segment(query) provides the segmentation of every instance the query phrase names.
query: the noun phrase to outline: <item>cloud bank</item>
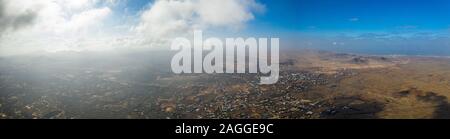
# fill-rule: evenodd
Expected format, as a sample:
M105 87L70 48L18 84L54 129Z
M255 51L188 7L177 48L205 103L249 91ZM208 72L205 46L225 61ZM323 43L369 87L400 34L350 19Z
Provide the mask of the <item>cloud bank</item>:
M115 23L124 23L117 21L123 18L117 17L122 10L114 7L120 3L125 3L130 2L125 0L36 0L32 1L28 0L0 0L0 20L2 24L0 26L0 54L16 52L49 51L53 52L62 51L76 51L113 49L117 47L168 47L168 42L175 37L186 37L195 29L209 30L210 29L224 29L237 30L245 27L247 23L255 18L255 13L264 11L264 6L254 0L157 0L152 2L147 8L143 9L134 16L137 22L130 24L112 24ZM123 28L128 28L119 31L113 30L119 26Z
M75 49L85 40L94 40L103 36L97 35L105 29L103 25L113 12L109 6L114 4L115 0L32 0L0 0L0 19L3 23L0 27L0 54L28 53L38 51L50 51Z
M6 31L14 30L19 29L32 23L36 17L36 9L31 8L21 9L12 9L15 8L12 4L11 1L1 0L0 1L0 34L1 34Z
M147 42L164 41L169 38L180 37L184 36L196 29L206 30L213 28L218 28L239 29L244 27L247 22L255 18L254 13L264 11L264 6L254 0L158 0L147 10L143 12L140 18L140 22L134 29L138 34L143 36Z

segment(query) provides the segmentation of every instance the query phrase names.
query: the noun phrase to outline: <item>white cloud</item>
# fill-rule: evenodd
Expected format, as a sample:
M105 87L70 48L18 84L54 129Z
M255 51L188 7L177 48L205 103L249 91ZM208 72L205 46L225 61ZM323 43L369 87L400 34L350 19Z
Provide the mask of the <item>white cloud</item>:
M97 22L104 20L107 16L111 14L111 9L107 7L105 7L101 8L88 10L72 16L70 20L68 21L67 26L72 30L78 31L79 30L84 29L88 27L94 26L99 24L101 22Z
M13 5L11 1L1 0L0 1L0 37L3 32L9 31L13 31L17 29L19 29L33 23L36 17L37 16L35 12L38 9L34 8L23 8Z
M90 5L94 2L90 0L62 0L59 2L64 3L64 5L62 5L70 9L78 9L86 7L88 5Z
M0 0L2 6L0 8L1 12L0 20L10 18L11 25L0 28L0 50L3 53L12 53L1 50L29 50L29 51L41 49L62 49L76 46L80 46L77 43L81 41L91 41L100 38L104 36L94 36L104 28L100 27L111 14L112 10L107 5L107 3L115 2L112 0L37 0L32 1L28 0ZM27 15L33 15L30 20L26 25L26 29L18 28L17 20L12 20L14 16L17 19L22 18ZM91 46L82 46L86 48ZM101 7L98 5L104 5Z
M116 18L108 18L114 16L114 6L127 0L0 0L0 19L2 23L0 26L0 54L5 53L45 50L54 52L59 51L103 50L115 47L162 47L169 46L167 43L175 37L179 37L186 36L195 29L200 29L204 30L225 28L235 30L245 27L246 23L255 18L255 12L260 12L264 10L264 6L254 0L156 0L146 9L140 12L139 18L137 22L121 26L131 28L128 30L124 29L119 32L112 32L117 25L106 25Z
M112 11L109 7L95 7L101 1L95 0L82 0L75 2L72 0L41 0L39 4L37 5L41 7L41 10L39 12L38 20L35 25L35 26L39 32L52 33L59 35L66 33L75 33L85 29L99 24L103 22L106 17L109 16Z
M353 18L347 19L351 22L356 22L360 20L361 19L355 17Z
M188 35L187 32L191 32L195 29L207 30L213 28L223 28L238 29L244 27L247 22L255 18L253 13L264 10L264 6L253 0L157 0L149 9L143 12L140 23L135 29L138 33L146 38L145 41L152 43L156 41L166 41L166 39Z
M194 8L194 12L198 14L200 20L198 24L201 24L215 26L230 26L228 27L240 26L246 22L255 18L252 12L252 8L253 9L262 7L254 1L246 0L242 1L234 0L199 0Z

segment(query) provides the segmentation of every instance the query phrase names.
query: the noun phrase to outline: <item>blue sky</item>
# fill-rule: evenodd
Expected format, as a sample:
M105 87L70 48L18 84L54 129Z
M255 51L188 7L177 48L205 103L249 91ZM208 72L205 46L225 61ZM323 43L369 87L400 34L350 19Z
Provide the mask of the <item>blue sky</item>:
M265 4L267 9L266 13L259 16L252 24L258 26L263 30L278 32L295 32L295 47L300 46L311 48L322 48L327 49L378 54L386 54L441 55L450 55L450 1L446 0L280 0L259 0ZM252 29L258 30L257 26Z
M275 27L281 27L292 30L301 31L324 31L328 32L339 31L392 31L400 29L435 30L446 30L450 28L450 1L446 0L281 0L259 0L267 6L267 13L258 18L256 22L262 22L269 23Z

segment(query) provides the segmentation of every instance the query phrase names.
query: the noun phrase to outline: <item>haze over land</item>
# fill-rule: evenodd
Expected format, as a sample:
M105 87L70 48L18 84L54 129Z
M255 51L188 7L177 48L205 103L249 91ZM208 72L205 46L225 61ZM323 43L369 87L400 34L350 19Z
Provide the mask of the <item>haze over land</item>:
M259 85L259 76L255 74L186 74L178 75L171 72L169 63L172 53L163 50L152 56L145 52L121 54L81 53L62 52L49 55L12 57L0 59L0 80L1 84L0 113L2 118L163 118L448 118L447 99L450 87L449 58L370 56L295 49L288 51L282 51L280 81L272 85Z

